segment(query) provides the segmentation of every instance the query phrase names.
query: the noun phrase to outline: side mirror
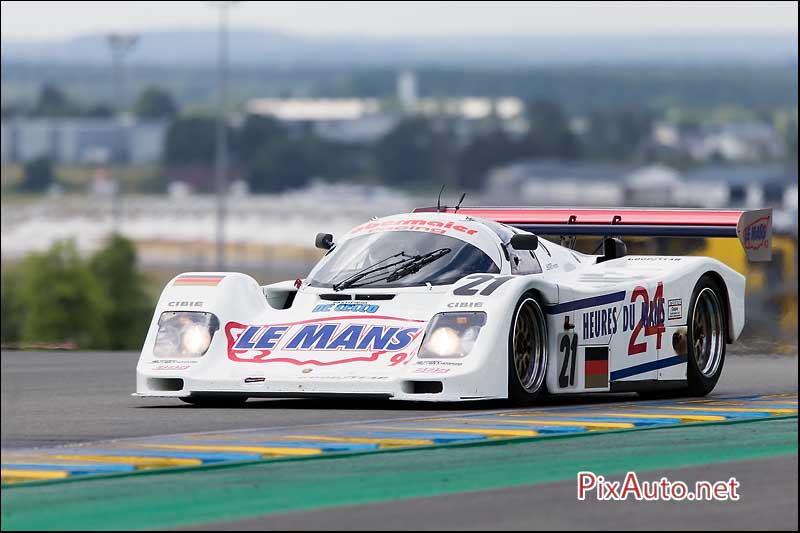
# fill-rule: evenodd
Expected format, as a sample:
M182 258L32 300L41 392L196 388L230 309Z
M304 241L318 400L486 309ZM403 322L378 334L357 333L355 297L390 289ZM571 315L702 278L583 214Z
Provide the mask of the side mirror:
M627 255L627 245L620 239L611 237L605 239L603 243L604 253L602 259L603 261L617 259Z
M326 250L330 250L333 246L333 240L334 238L332 234L322 233L317 233L315 240L315 247L321 249Z
M534 234L516 234L511 237L510 243L511 247L517 250L536 250L538 247L538 236Z

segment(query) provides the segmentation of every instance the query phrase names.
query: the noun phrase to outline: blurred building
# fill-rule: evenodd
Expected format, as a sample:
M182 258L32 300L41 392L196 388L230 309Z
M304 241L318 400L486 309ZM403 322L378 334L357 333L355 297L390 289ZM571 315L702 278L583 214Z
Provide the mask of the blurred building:
M417 79L415 74L410 71L404 71L398 76L397 83L397 96L400 103L407 108L413 108L416 104L418 98Z
M692 128L688 128L669 123L659 123L654 126L651 141L654 148L661 151L685 156L695 161L726 161L742 163L777 160L784 158L786 150L785 141L775 127L768 123L756 121L740 121L721 124L710 124Z
M694 205L689 203L691 198L707 200L710 196L709 191L723 189L726 193L724 200L705 207L724 207L751 208L774 207L774 226L776 231L797 235L797 218L798 214L797 195L798 174L797 168L778 164L771 165L710 165L687 172L685 176L687 205Z
M443 98L420 97L416 75L410 71L403 71L397 77L395 98L383 100L372 98L258 98L248 101L245 110L250 114L271 116L294 128L313 132L322 138L330 141L367 144L375 142L385 135L407 116L420 115L432 118L445 118L452 122L457 136L463 141L468 140L486 129L487 124L493 127L499 123L510 131L518 131L524 123L524 103L518 98L453 97Z
M168 123L160 120L139 121L129 118L19 118L4 119L0 131L0 155L3 163L24 162L43 157L62 164L82 164L116 162L127 162L133 164L146 164L161 161Z
M501 166L490 172L486 183L485 194L488 201L495 204L548 206L571 205L579 206L586 205L608 206L621 205L624 201L623 178L636 168L632 166L604 163L565 162L554 160L528 160Z
M285 99L271 98L260 98L249 101L245 110L250 114L271 116L297 130L312 131L318 136L326 140L351 143L368 143L376 141L390 131L400 120L400 114L381 111L380 101L372 99L343 98L339 99L325 98L289 98Z
M686 178L688 183L701 187L707 187L713 184L726 184L729 190L729 194L725 204L730 206L755 207L763 205L784 206L788 199L787 195L792 187L796 188L798 179L797 168L793 169L784 165L774 164L770 165L710 165L688 172Z
M421 115L432 118L446 118L452 121L460 137L468 139L482 131L487 123L506 125L508 130L516 131L524 110L523 102L516 98L504 98L496 99L472 97L458 98L419 98L411 99L406 95L400 108L390 102L382 102L375 99L357 99L353 98L331 99L290 98L286 99L268 98L253 99L246 105L246 111L251 114L271 116L292 127L312 131L322 138L331 141L369 143L376 142L398 124L407 115Z
M489 173L484 191L485 199L494 204L553 206L631 206L716 208L729 207L751 208L772 207L776 210L775 223L791 234L797 231L797 169L780 165L710 165L683 173L671 167L660 164L638 166L591 162L568 162L545 159L520 161L495 168Z
M632 206L662 206L685 205L681 202L680 193L684 187L684 180L680 173L671 167L661 164L654 164L640 167L626 175L623 182L625 204Z

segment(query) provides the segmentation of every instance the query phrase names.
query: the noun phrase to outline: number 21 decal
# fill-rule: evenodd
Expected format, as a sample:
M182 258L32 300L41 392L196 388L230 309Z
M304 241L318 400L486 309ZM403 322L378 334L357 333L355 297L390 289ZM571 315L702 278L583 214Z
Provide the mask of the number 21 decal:
M465 279L472 280L468 283L458 287L452 293L458 296L474 296L480 291L480 296L486 296L491 295L498 287L514 278L511 276L499 276L479 274L480 275L471 276ZM478 287L490 281L486 287L481 290Z
M558 364L559 372L558 383L559 381L559 388L575 387L575 370L576 364L578 336L573 333L564 333L558 338L559 354L559 360Z

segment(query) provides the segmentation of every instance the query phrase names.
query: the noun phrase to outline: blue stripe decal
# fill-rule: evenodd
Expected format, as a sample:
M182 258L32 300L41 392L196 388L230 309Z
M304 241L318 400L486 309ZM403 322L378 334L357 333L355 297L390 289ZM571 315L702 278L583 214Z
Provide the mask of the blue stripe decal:
M544 310L548 314L555 314L603 305L618 302L624 300L626 292L621 291L614 293L581 299L554 305L546 306Z
M651 371L681 364L686 362L685 358L681 356L675 356L669 358L657 360L641 364L615 371L611 372L610 376L610 380L613 381Z

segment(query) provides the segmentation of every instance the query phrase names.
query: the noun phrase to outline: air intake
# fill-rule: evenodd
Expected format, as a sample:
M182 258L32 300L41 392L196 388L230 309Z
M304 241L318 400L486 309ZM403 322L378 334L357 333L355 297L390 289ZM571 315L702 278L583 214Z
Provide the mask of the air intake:
M174 392L181 391L184 386L184 381L180 378L148 378L147 383L149 388L154 391Z
M443 392L443 385L441 381L404 381L402 387L403 391L408 394L437 394Z
M351 295L345 294L332 293L330 294L320 294L319 297L321 300L332 301L340 301L351 300Z

